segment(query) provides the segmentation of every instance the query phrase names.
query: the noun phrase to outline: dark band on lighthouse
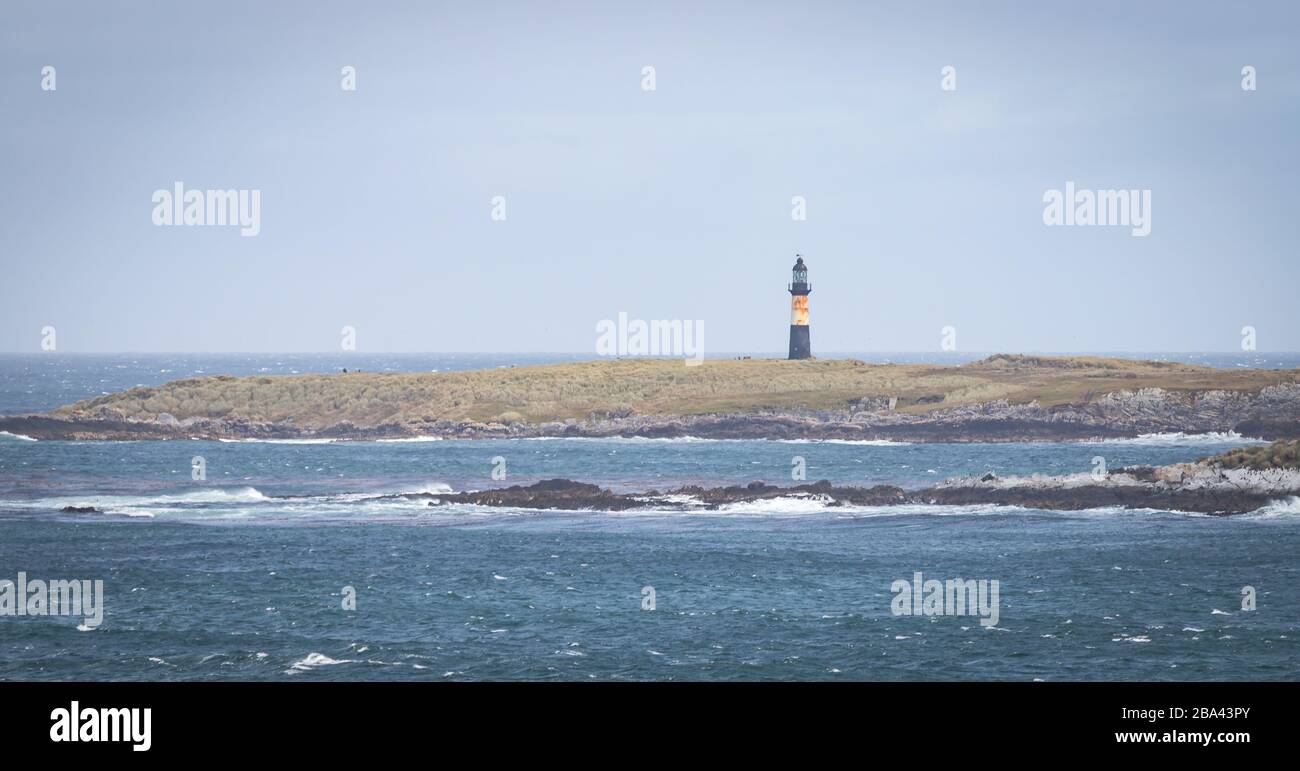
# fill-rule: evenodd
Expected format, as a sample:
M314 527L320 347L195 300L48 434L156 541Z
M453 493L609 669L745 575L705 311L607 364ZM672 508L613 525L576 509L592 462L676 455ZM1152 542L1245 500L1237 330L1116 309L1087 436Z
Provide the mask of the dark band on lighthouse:
M807 278L807 268L801 256L796 255L797 259L793 269L793 281L788 288L792 297L789 351L788 359L805 359L811 357L808 296L812 290Z

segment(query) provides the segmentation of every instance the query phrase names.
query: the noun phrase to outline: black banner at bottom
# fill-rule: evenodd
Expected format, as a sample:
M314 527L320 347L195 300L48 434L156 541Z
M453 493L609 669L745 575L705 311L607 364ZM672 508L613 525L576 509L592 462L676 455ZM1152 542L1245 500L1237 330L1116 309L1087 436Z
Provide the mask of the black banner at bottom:
M463 743L495 757L561 747L586 748L596 736L602 741L626 739L651 755L686 742L763 753L784 746L822 751L876 741L878 747L917 748L931 754L977 757L992 751L1044 750L1055 756L1145 752L1232 755L1286 749L1295 739L1293 702L1300 691L1294 683L859 683L855 684L375 683L0 683L0 718L7 750L33 752L37 758L113 754L119 759L254 757L274 748L302 759L372 753L379 741L385 751L423 751Z

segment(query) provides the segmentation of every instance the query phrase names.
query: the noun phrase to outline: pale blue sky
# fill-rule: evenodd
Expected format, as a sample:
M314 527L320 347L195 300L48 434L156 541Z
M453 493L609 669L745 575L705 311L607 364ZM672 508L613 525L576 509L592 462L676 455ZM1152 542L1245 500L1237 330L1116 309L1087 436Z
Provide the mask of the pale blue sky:
M1294 3L612 3L50 2L5 2L0 32L0 351L38 351L41 326L56 326L60 351L338 351L341 326L354 325L361 351L592 351L601 318L703 319L708 351L784 351L787 337L789 268L798 250L810 265L813 351L937 350L943 325L956 326L960 350L1238 350L1242 325L1256 326L1260 350L1300 350L1298 235L1300 231L1300 13ZM234 228L154 227L150 195L179 179L192 188L260 188L261 235L243 239ZM1086 188L1151 188L1152 234L1134 239L1127 228L1045 227L1042 194L1069 181ZM790 219L791 196L807 197L808 221ZM339 88L342 66L358 68L357 92ZM42 66L57 67L57 92L40 90ZM1241 67L1257 67L1258 91L1241 90ZM492 196L506 196L508 220L490 220ZM944 65L957 67L957 91L939 89ZM657 91L641 91L644 65L656 67Z

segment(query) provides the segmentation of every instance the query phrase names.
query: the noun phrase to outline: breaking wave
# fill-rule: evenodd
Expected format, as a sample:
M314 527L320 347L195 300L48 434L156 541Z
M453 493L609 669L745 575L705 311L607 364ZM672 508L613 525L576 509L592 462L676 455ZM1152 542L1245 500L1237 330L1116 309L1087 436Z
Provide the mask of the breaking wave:
M175 512L236 509L274 500L252 487L200 489L176 493L152 495L74 495L62 497L9 501L0 501L0 507L17 510L59 512L63 507L86 508L94 507L97 513L133 517L152 517L171 511Z
M713 510L671 511L637 511L619 512L620 516L652 513L706 515L749 516L777 516L830 515L846 519L881 517L934 516L941 517L998 516L1015 516L1036 515L1069 518L1107 518L1161 515L1176 517L1200 517L1209 515L1155 509L1112 506L1078 510L1050 511L1009 504L944 504L914 503L883 505L836 505L826 496L800 495L725 504Z
M317 652L311 652L308 655L292 664L289 669L285 670L285 674L294 674L304 672L308 672L321 667L355 662L351 660L338 660Z
M450 485L443 483L430 483L414 491L409 491L418 494L429 494L433 495L448 494L456 492ZM398 494L407 494L407 491L404 491Z
M1130 438L1102 438L1086 440L1082 444L1121 444L1151 446L1179 447L1186 446L1190 447L1214 444L1235 444L1239 445L1266 444L1266 440L1244 436L1234 431L1189 434L1181 432L1145 434Z
M774 441L779 443L802 444L830 444L860 446L910 446L914 443L900 441L880 439L863 440L853 439L779 439Z
M691 436L668 437L615 436L599 437L536 436L538 437L522 437L521 441L551 441L574 442L623 443L700 443L730 441L746 441L744 440L733 440L715 439Z
M745 443L812 444L830 444L868 446L910 446L914 443L880 439L863 440L855 439L810 439L804 438L782 439L752 438L716 438L692 436L662 437L623 436L591 437L540 436L538 437L522 437L520 441L600 442L631 443Z
M296 445L317 445L338 443L344 440L336 438L289 439L277 439L243 438L236 439L226 438L218 438L216 441L223 443L250 444L273 444Z
M1274 501L1248 514L1242 515L1241 519L1266 520L1300 517L1300 497L1293 496L1286 499Z
M789 496L746 502L724 504L716 510L720 513L765 514L769 515L806 514L824 512L836 507L831 506L832 501L829 497L816 495L805 495L803 496Z
M597 509L550 509L490 506L467 503L437 503L437 496L456 492L446 483L431 483L399 493L353 492L269 496L252 487L203 489L155 495L72 496L0 502L0 508L56 516L66 507L94 507L94 512L68 512L77 517L116 516L198 522L215 521L363 523L375 521L440 524L479 521L486 517L555 516L620 519L654 517L800 517L845 519L922 516L947 517L999 516L1026 516L1093 519L1157 517L1198 518L1211 515L1158 509L1109 506L1077 510L1052 511L1011 504L960 504L914 503L871 505L838 504L827 495L801 493L751 501L732 502L711 508L697 498L685 494L648 502L648 507L613 512ZM1294 519L1300 516L1300 497L1289 497L1233 519Z

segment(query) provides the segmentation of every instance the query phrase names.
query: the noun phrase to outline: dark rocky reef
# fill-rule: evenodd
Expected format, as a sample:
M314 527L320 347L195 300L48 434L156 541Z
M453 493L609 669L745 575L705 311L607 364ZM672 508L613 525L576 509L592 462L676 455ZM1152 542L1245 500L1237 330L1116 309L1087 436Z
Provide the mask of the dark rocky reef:
M1198 468L1177 471L1178 477L1171 482L1169 467L1128 469L1104 481L1079 484L1077 479L1054 477L1033 478L1009 484L993 475L946 482L937 486L909 492L894 486L883 485L870 487L836 486L825 480L809 484L780 487L757 481L744 486L713 487L687 486L666 492L616 493L592 484L563 479L545 480L532 485L449 494L411 494L403 497L429 499L429 506L456 503L531 509L623 511L633 509L714 510L724 505L780 498L812 498L828 506L886 506L904 504L962 505L989 504L1062 511L1115 507L1165 510L1220 515L1240 514L1254 511L1275 500L1300 493L1300 475L1270 480L1271 487L1250 484L1248 476L1224 477L1215 469Z
M708 488L697 486L684 486L666 494L674 497L687 496L700 502L706 508L716 508L720 505L788 497L816 497L833 505L849 505L864 506L887 505L905 502L907 493L902 489L894 486L880 485L867 488L859 487L837 487L826 479L814 483L783 487L774 486L761 481L755 481L743 486ZM644 496L653 499L660 494L652 491Z
M1049 488L1019 487L1013 488L941 487L918 491L912 495L914 501L944 505L1012 505L1036 509L1067 511L1114 507L1133 509L1151 509L1221 515L1241 514L1254 511L1277 499L1278 495L1230 489L1188 489L1164 488L1152 485L1137 486L1091 485L1065 488Z
M440 505L444 503L469 503L488 506L546 509L561 509L576 510L597 509L609 511L619 511L644 506L641 502L630 496L617 494L592 484L577 482L565 479L550 479L526 486L518 486L465 493L435 494L420 493L403 497L426 497L431 499L429 505Z
M710 488L687 486L663 493L653 490L642 493L615 493L592 484L563 479L550 479L530 485L471 492L434 495L419 494L433 499L430 504L456 503L541 509L596 510L618 511L640 508L682 508L684 496L692 499L689 509L715 509L724 504L794 496L827 496L839 504L862 505L886 505L905 501L905 493L900 487L878 486L869 488L835 487L828 481L789 487L778 487L757 481L744 486Z

